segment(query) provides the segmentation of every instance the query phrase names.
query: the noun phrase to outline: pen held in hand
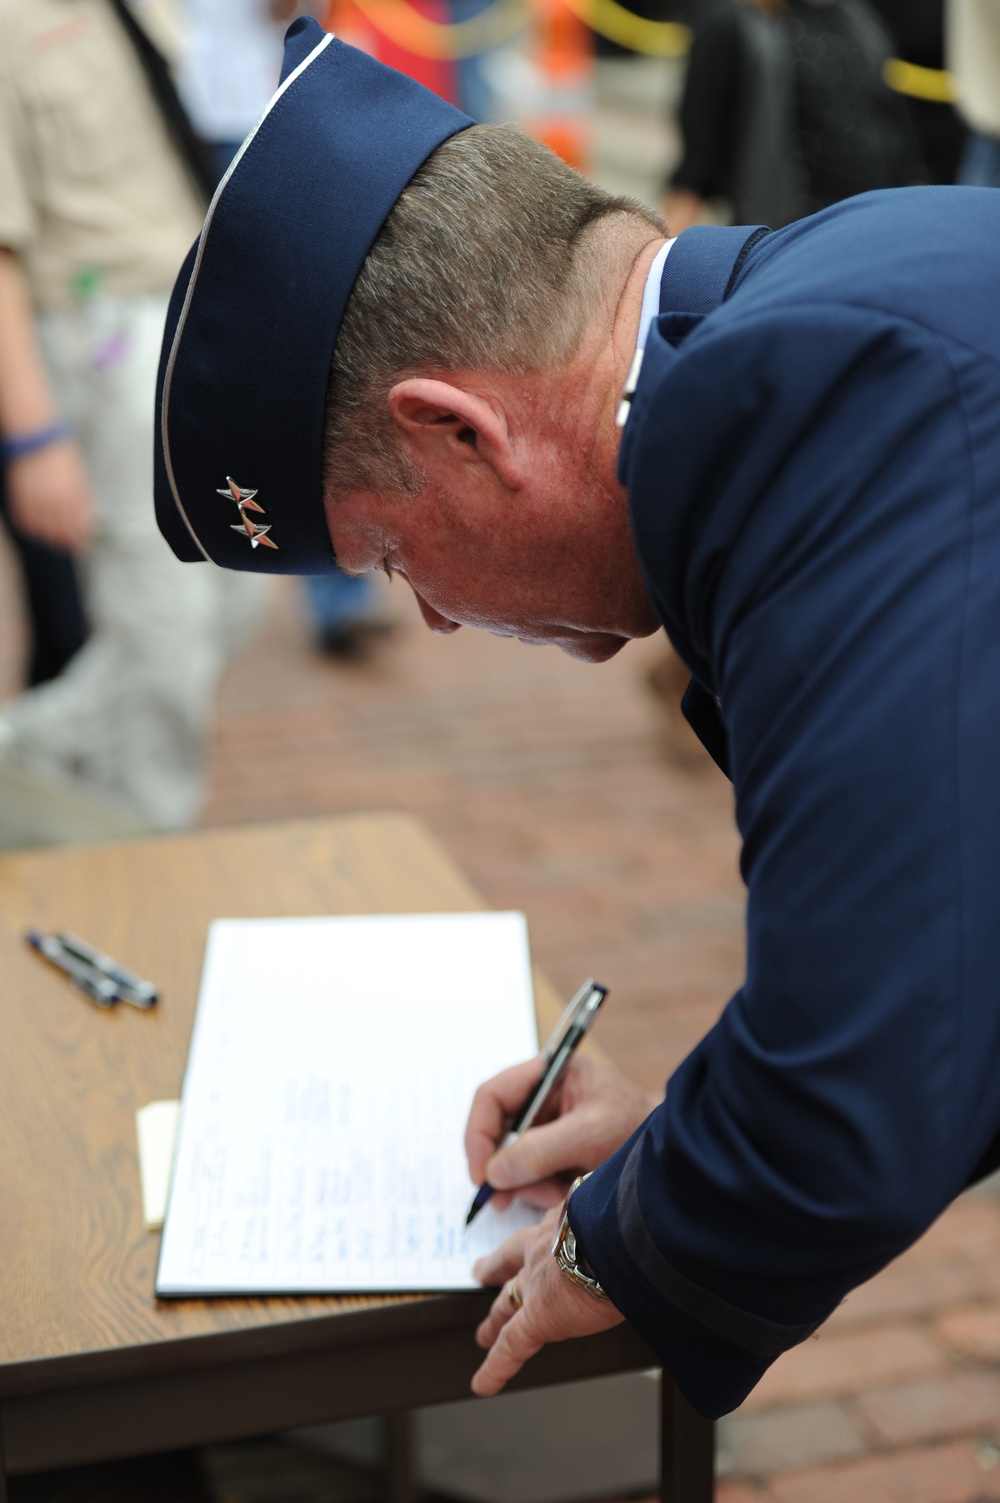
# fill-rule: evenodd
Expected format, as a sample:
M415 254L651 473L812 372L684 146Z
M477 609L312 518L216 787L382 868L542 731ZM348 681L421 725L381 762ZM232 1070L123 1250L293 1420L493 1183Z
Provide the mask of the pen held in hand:
M546 1045L542 1058L542 1073L537 1085L527 1099L498 1148L502 1149L517 1141L534 1123L557 1087L574 1052L586 1036L607 993L607 988L588 979L570 1001ZM469 1226L495 1193L495 1188L485 1182L476 1192L464 1225Z

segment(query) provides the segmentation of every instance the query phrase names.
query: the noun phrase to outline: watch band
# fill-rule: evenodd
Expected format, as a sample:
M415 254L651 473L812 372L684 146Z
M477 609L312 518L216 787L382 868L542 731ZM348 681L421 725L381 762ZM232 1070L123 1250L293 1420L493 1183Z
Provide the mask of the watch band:
M573 1182L564 1204L562 1218L553 1243L551 1251L561 1272L573 1282L596 1297L606 1301L609 1297L583 1258L577 1247L576 1237L568 1217L569 1202L574 1192L589 1175L581 1175Z

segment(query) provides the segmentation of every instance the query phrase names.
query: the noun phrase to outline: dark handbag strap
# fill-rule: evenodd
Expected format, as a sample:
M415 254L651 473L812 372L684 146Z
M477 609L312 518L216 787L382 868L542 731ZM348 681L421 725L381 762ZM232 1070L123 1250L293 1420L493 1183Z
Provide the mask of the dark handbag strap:
M216 184L206 149L195 133L178 93L165 58L136 19L125 0L108 0L126 33L142 67L148 85L174 147L187 165L193 179L206 204L210 201Z

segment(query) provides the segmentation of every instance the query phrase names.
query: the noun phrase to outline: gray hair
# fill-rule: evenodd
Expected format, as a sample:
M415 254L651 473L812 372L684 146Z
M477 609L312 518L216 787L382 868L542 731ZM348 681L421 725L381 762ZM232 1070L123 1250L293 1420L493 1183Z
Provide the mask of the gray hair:
M423 474L400 452L387 402L388 393L401 376L475 370L522 374L571 358L605 289L591 231L596 224L621 214L663 231L659 218L635 200L609 194L568 167L550 151L511 126L472 126L443 143L417 172L396 203L368 253L341 321L328 387L324 449L324 486L327 492L353 489L414 494L423 487Z

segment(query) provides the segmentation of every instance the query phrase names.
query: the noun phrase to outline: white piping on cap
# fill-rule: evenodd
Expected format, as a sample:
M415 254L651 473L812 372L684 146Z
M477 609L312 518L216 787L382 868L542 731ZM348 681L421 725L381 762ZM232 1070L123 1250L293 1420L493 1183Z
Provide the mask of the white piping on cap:
M214 562L195 530L182 504L176 482L171 458L168 431L168 412L173 373L180 342L199 273L215 208L229 180L250 144L274 107L285 92L334 39L334 34L330 31L281 84L235 156L214 194L206 215L194 264L166 366L161 407L161 436L166 472L175 504L194 542L207 561Z

